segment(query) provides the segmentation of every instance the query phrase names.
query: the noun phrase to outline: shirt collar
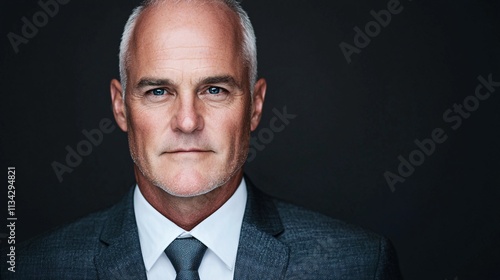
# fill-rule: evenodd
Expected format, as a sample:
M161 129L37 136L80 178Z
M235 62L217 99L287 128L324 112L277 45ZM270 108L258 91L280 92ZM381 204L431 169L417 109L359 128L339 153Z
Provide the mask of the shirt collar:
M241 227L245 209L247 197L247 192L245 180L243 178L235 193L219 209L188 232L181 228L161 214L149 204L140 191L137 184L134 193L134 209L139 235L142 254L146 270L149 271L170 243L178 237L192 236L198 239L222 261L229 270L233 270L235 265Z

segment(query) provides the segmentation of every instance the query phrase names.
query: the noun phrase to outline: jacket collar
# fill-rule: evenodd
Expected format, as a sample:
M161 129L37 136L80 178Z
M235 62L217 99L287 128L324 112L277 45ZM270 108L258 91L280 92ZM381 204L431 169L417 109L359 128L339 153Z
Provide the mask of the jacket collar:
M284 230L279 214L272 199L257 189L249 179L245 177L248 188L248 199L242 226L236 262L235 279L248 279L251 274L251 279L283 279L287 268L289 257L289 248L277 239L277 238Z
M140 244L133 206L133 198L134 188L132 188L122 201L109 210L108 219L105 223L100 238L103 246L100 252L94 260L99 279L142 279L146 280L146 273L140 247Z

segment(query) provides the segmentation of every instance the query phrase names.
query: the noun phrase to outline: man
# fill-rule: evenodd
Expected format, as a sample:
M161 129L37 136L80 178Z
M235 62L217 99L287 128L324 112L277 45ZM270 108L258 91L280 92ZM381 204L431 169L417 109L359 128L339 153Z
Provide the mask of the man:
M120 81L111 81L111 97L114 116L120 128L127 133L137 184L119 204L30 241L17 248L16 273L2 270L2 278L37 279L308 279L401 279L392 245L386 239L358 228L271 198L259 192L243 174L243 166L248 152L250 132L256 129L261 117L266 91L265 79L256 79L256 50L253 30L246 14L236 1L229 0L166 0L146 2L134 10L125 27L120 48Z

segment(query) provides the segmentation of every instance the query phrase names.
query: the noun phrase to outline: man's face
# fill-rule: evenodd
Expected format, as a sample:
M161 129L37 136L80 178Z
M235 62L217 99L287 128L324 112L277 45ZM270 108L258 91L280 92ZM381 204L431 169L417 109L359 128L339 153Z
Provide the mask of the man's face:
M239 44L240 34L236 17L229 10L215 4L205 4L201 7L194 4L181 3L176 5L164 4L147 9L138 20L130 48L131 54L128 66L128 80L124 111L114 113L121 128L127 131L131 153L136 166L137 181L160 187L172 195L186 197L204 194L225 183L234 175L240 172L248 151L249 134L257 125L260 118L261 101L257 111L253 105L248 84L248 74L245 68ZM116 108L115 100L120 96L114 96L113 103Z

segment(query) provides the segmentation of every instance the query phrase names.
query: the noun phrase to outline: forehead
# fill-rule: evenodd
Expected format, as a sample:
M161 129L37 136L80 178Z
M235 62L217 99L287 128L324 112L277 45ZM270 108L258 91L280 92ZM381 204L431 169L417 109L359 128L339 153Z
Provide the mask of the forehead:
M222 4L214 1L181 1L176 3L166 2L154 5L145 9L137 21L130 47L130 61L129 70L133 72L143 69L176 69L183 68L187 65L192 68L229 67L243 68L243 63L240 44L242 35L237 16L228 8Z

